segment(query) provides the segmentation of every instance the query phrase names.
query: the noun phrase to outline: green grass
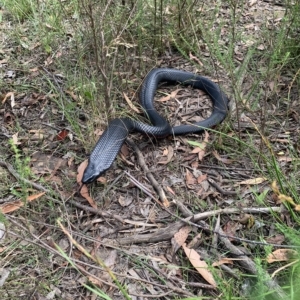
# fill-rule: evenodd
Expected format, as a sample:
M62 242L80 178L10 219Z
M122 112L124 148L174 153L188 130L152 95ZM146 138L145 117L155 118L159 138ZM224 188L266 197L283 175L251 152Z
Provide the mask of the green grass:
M271 141L280 134L286 134L295 120L290 118L294 108L293 103L299 99L300 76L299 72L300 52L299 28L300 22L300 2L284 1L285 6L277 8L262 21L255 21L259 10L251 10L248 17L253 19L247 26L259 26L258 30L246 31L244 21L249 10L248 1L218 1L211 6L203 1L181 0L157 1L124 1L106 1L76 0L66 1L2 0L1 23L3 30L1 36L0 61L7 58L10 70L17 70L17 80L5 80L0 83L2 98L9 92L29 94L33 92L47 95L52 105L51 121L62 126L69 126L81 150L74 151L73 157L78 164L92 148L96 139L94 131L105 126L110 119L123 115L136 116L128 110L123 99L123 91L131 98L137 93L143 78L149 70L161 62L172 67L192 66L205 75L220 80L220 84L230 96L234 109L231 116L216 130L209 131L214 140L209 148L238 161L246 162L252 169L252 177L267 177L269 184L276 180L281 193L291 197L299 205L299 144L291 132L289 142L283 144ZM22 229L12 226L19 234L0 255L0 266L9 267L14 271L4 287L6 292L4 299L18 299L20 289L31 287L24 293L29 296L36 285L39 293L45 296L56 286L63 288L64 276L74 274L89 277L77 268L70 251L60 256L59 266L66 262L69 267L59 267L58 273L54 264L48 271L46 256L56 256L41 242L48 227L52 229L48 239L58 240L65 237L56 226L55 219L61 217L70 231L81 230L73 224L88 216L76 216L66 203L49 202L45 204L39 203L24 207L16 215L27 224ZM263 260L272 249L246 245L250 250L250 257L255 261L258 272L256 276L250 276L241 267L238 271L239 279L230 278L222 271L213 273L220 283L219 290L210 293L204 290L202 296L188 297L173 292L173 298L183 300L219 298L224 299L274 299L265 284L269 274L290 262L268 264ZM272 228L274 235L281 233L285 236L285 244L300 246L299 231L300 217L291 204L284 202L282 214L270 214L267 219L260 215L254 218ZM28 157L36 150L29 141L20 147L0 142L0 159L9 159L21 177L36 180L30 172ZM300 274L300 263L297 262L276 275L276 280L290 299L298 299L300 294L298 286ZM0 198L9 195L25 200L33 190L22 182L12 184L1 168ZM151 268L151 259L146 261L129 255L127 259L132 267L145 272L161 284L165 284L167 276L160 278ZM76 287L78 292L87 295L95 294L100 299L114 299L110 290L88 283ZM261 206L272 206L271 192L267 190L257 190L253 189L253 202ZM186 281L200 280L184 255L180 251L181 270ZM194 203L203 203L202 199L189 190L179 189L175 192L190 204L192 211L196 213ZM237 120L243 113L250 117L258 127L244 130ZM41 240L35 239L35 245L21 246L22 238L30 239L35 227ZM171 52L185 59L185 66L177 65L166 58ZM117 276L116 281L121 287L113 293L122 293L125 298L129 297L126 284ZM40 283L35 277L27 278L26 268L30 271L41 268ZM280 151L293 160L289 165L278 162ZM62 156L68 151L58 144L52 154ZM21 139L26 130L16 121L12 131L21 133ZM40 184L52 186L54 196L63 191L49 183L41 180ZM169 167L171 173L181 172L175 161ZM263 230L254 232L255 240L264 240ZM209 253L211 236L206 238L202 245ZM70 185L68 198L72 191L72 178L67 177L63 183ZM87 235L82 235L86 248L92 251ZM197 289L187 286L187 290L197 296ZM211 156L206 158L213 166L216 162ZM236 204L242 203L244 198L235 198ZM97 185L93 190L96 196L100 190ZM39 68L39 73L35 77L33 68ZM142 291L149 294L145 284ZM220 255L226 254L220 246ZM18 253L17 259L10 253ZM275 112L283 112L279 117ZM207 208L212 206L204 202ZM223 222L228 221L224 215Z

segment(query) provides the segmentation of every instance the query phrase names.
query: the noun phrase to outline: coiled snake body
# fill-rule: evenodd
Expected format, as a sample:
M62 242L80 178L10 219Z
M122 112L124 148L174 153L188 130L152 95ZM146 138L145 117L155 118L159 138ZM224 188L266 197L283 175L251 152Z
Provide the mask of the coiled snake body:
M142 85L140 96L140 101L146 115L150 120L152 125L145 124L128 118L121 118L112 120L98 141L89 158L88 165L84 172L82 180L83 183L91 183L104 173L111 166L117 155L121 147L129 133L134 131L143 133L157 137L162 137L170 135L180 135L190 133L197 133L201 132L207 128L210 128L222 122L226 116L228 109L228 99L225 94L221 91L219 86L205 77L199 76L192 73L178 70L161 68L162 69L153 69L146 77ZM202 90L210 96L213 104L213 110L210 117L197 123L190 125L182 125L174 127L170 126L166 119L157 112L154 107L153 101L158 84L162 82L172 83L175 84L179 83L185 86L191 86L194 88Z

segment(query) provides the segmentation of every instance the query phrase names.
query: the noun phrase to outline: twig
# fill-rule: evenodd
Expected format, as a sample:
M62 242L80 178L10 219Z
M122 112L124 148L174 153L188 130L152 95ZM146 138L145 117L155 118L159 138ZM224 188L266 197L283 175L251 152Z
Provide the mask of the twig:
M224 237L224 233L222 229L220 227L219 229L219 235L220 239L227 249L233 254L239 257L240 258L237 262L246 269L253 275L257 275L258 271L257 271L255 263L243 253L240 249L233 245L227 237ZM273 280L272 279L266 271L265 273L262 277L267 279L266 280L265 284L268 286L270 290L277 294L277 296L281 298L275 298L278 299L287 299L287 296L278 284ZM259 272L263 272L262 270Z
M206 215L207 216L212 216L216 214L216 212L221 213L227 213L231 211L230 213L238 213L238 209L233 208L229 209L226 209L222 210L222 209L211 212L202 213L194 216L190 216L190 220L188 220L188 218L184 219L176 215L166 208L164 208L167 212L173 216L189 225L202 229L212 234L216 233L220 236L236 240L236 241L245 242L257 245L264 246L281 247L293 249L300 249L300 246L289 245L277 244L255 241L234 236L220 234L220 232L216 232L212 229L209 228L206 223L202 221L200 223L202 224L193 223L201 219ZM259 208L255 210L253 208L253 210L248 208L243 210L244 212L248 211L252 211L252 213L260 213L260 210L265 210ZM281 209L278 207L276 207L276 211L278 211Z
M219 256L219 254L217 250L217 246L219 237L220 236L216 233L219 232L220 224L220 214L219 214L215 225L214 232L212 240L211 252L217 257ZM237 279L239 279L239 277L234 270L235 269L230 268L224 264L221 264L219 267L224 271L231 275L233 277Z
M43 191L47 193L50 193L50 191L43 187L43 186L28 180L19 175L14 169L12 165L7 162L5 162L2 160L0 160L0 166L7 168L10 173L18 180L22 181L27 184L38 190Z
M231 208L219 209L193 215L193 221L197 222L197 221L205 219L209 217L215 216L219 214L235 214L243 212L244 213L250 213L254 214L261 213L280 212L282 211L281 207L266 207L262 208Z
M180 221L177 222L172 224L164 228L160 228L155 231L155 232L151 234L133 235L132 237L128 237L117 239L116 238L116 243L123 245L129 244L148 243L160 242L163 241L170 240L174 235L184 224L184 222Z
M160 199L165 207L169 207L169 202L167 199L163 189L162 188L156 180L148 168L145 161L143 156L137 145L129 138L127 138L126 141L133 149L135 152L137 156L138 161L140 165L144 171L147 177L158 194Z
M169 291L161 294L150 295L148 294L137 294L130 292L127 293L131 296L134 296L144 298L151 298L160 299L158 298L164 297L168 295L174 291Z
M224 195L235 196L238 194L236 191L231 191L223 190L219 185L209 178L207 179L210 184L220 193Z

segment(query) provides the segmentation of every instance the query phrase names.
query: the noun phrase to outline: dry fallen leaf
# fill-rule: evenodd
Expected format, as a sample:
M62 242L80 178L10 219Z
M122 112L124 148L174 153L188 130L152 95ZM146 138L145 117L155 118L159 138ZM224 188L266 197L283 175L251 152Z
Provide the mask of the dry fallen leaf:
M23 206L24 206L24 201L20 200L18 200L13 202L4 204L5 205L0 206L0 211L5 214L11 212L12 212L18 209ZM45 194L45 192L43 192L41 193L32 195L27 197L26 201L29 202L33 201L39 198Z
M18 133L16 133L12 135L12 143L15 145L20 145L21 143L20 141L19 143L18 137Z
M198 175L197 182L199 184L203 182L203 181L207 180L207 174L203 174L199 176Z
M238 231L241 227L241 225L237 222L232 221L228 221L223 227L223 230L226 235L227 235L229 240L232 241L236 235L236 231Z
M292 198L284 194L282 194L279 190L278 185L277 187L277 182L274 180L271 185L271 187L275 195L272 196L276 196L272 198L277 200L275 201L279 204L280 203L287 202L291 204L294 208L297 212L298 211L300 210L300 205L296 204Z
M176 194L172 188L168 186L166 186L166 188L171 194L175 196Z
M173 91L169 94L168 95L157 100L159 102L165 102L175 98L178 92L182 90L183 89L178 89L174 91Z
M119 204L123 207L129 206L132 202L133 201L133 197L127 196L125 197L120 195L119 199L118 200Z
M14 99L14 93L12 92L8 92L10 93L7 93L2 101L2 104L4 104L8 98L9 96L11 100L11 107L13 108L15 102Z
M141 113L139 109L135 106L125 93L123 91L123 95L127 103L131 109L135 112L139 114L140 113Z
M208 270L208 266L204 260L203 262L200 258L200 256L194 249L190 249L186 247L186 245L185 243L182 247L184 250L190 262L204 279L210 284L215 287L217 287L217 285L213 277L211 272Z
M191 172L187 169L186 170L186 182L187 186L188 186L196 184L196 179Z
M233 264L233 259L229 258L222 258L222 259L218 261L213 263L212 266L214 267L219 266L225 264Z
M167 148L164 152L164 156L167 156L167 159L163 161L160 161L157 163L162 164L167 164L171 161L174 154L174 151L172 146L168 146L168 150Z
M61 130L56 136L55 139L60 141L65 139L68 135L69 134L69 130L65 129Z
M127 145L125 144L123 144L121 148L120 153L122 153L122 154L126 159L128 157L130 153Z
M193 141L188 141L189 144L195 147L191 152L192 153L198 153L198 157L199 161L202 161L203 157L204 157L206 148L209 141L209 134L206 130L204 139L201 143Z
M261 183L268 180L266 179L268 178L262 177L257 177L259 178L254 178L242 181L236 184L237 185L256 185Z
M295 159L290 157L284 156L282 156L277 159L279 162L291 162L295 160L297 159Z
M97 209L97 205L93 198L91 197L90 197L87 186L86 185L82 185L81 190L80 188L80 193L89 203L93 208Z
M116 250L112 250L108 253L110 254L105 258L104 263L106 267L111 268L117 263L118 255L117 251Z
M71 90L65 90L65 93L69 95L70 97L71 95L71 97L75 102L79 102L78 96Z
M212 153L218 161L219 161L225 164L231 164L235 161L234 160L226 158L222 158L218 153L217 151L212 151Z
M37 93L32 93L28 95L22 100L22 105L29 106L36 104L39 101L44 100L48 97L46 95Z
M256 4L257 2L257 0L250 0L249 4L248 2L249 7L250 7Z
M200 59L195 56L190 52L189 54L189 58L192 60L193 60L199 64L201 66L203 66L203 63L199 60Z
M80 194L86 199L93 208L97 209L97 205L93 198L90 197L87 186L84 183L83 186L82 183L82 179L84 171L87 166L88 162L88 160L84 160L78 167L77 172L78 172L77 177L77 183L83 187L81 187L80 192Z
M254 215L247 214L246 213L243 217L238 220L239 223L247 226L248 229L252 228L255 222L255 220L253 216Z
M266 242L272 244L282 244L284 242L285 238L285 236L281 234L277 234L277 235L269 237L265 239Z
M270 263L281 261L289 261L295 259L298 255L297 251L290 249L278 249L268 255L266 259L267 262Z
M191 230L190 226L183 226L178 232L174 234L174 236L171 241L172 245L172 254L175 254L178 250L185 242Z

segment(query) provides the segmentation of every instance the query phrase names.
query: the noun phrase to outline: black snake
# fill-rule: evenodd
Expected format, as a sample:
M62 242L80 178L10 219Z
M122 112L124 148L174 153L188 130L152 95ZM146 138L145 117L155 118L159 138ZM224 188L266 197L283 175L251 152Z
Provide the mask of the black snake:
M152 125L145 124L128 118L120 118L112 120L98 141L89 158L88 165L84 172L82 180L83 183L91 183L104 173L111 166L117 155L121 147L129 133L134 131L144 133L151 136L160 137L164 137L170 135L179 135L191 133L199 133L220 123L224 120L228 111L228 99L225 94L221 91L219 86L207 78L188 72L173 69L161 68L151 70L146 77L142 85L140 95L140 101L146 115L150 120ZM202 90L210 96L213 104L213 110L210 117L200 122L189 125L183 125L171 127L166 119L157 112L154 107L153 101L159 82L173 83L191 87Z

